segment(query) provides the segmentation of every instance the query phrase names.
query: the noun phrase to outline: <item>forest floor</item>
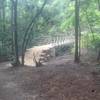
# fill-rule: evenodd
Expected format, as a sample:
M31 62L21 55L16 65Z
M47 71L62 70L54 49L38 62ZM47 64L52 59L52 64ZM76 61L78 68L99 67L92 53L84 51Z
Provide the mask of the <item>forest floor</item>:
M91 62L90 63L84 62L86 63L81 62L80 64L76 64L74 63L71 55L67 56L64 56L53 59L48 63L48 65L36 68L34 67L15 67L17 68L12 67L8 67L7 63L0 63L0 100L100 100L100 73L98 67L100 66L95 63Z

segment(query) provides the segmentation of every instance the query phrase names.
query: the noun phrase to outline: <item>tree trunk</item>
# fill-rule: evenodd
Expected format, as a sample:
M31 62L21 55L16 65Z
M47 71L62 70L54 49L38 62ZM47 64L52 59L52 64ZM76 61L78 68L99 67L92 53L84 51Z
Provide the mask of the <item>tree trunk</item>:
M41 8L33 18L29 25L28 26L25 32L25 33L22 45L22 65L24 65L24 60L25 54L27 43L26 44L27 38L28 37L30 36L28 36L31 28L32 28L33 24L36 20L37 18L41 13L44 8L47 1L48 0L45 0Z
M12 40L12 44L10 45L12 45L11 49L12 51L12 55L14 55L14 30L13 32L14 26L13 28L14 24L14 11L13 6L13 2L11 2L11 28Z
M96 0L98 1L98 9L100 12L100 0Z
M15 65L18 66L19 64L19 60L18 47L18 34L17 29L18 31L17 26L17 0L13 1L13 3L14 7L13 5L14 9L14 37L15 51Z
M1 0L0 9L0 19L1 23L0 28L1 33L5 33L5 0ZM4 38L1 39L2 44L1 55L4 50ZM6 50L5 49L5 51L6 51Z
M78 63L80 59L79 58L79 0L76 0L75 3L75 62Z
M79 58L80 60L81 52L81 28L79 24Z
M3 32L5 32L5 0L3 0L2 4L3 2L2 6L4 7L2 7L3 13L2 11L3 19Z
M81 27L80 20L80 16L79 19L79 59L80 61L81 51ZM80 7L80 0L79 1L79 9ZM79 10L79 12L80 12L80 11Z

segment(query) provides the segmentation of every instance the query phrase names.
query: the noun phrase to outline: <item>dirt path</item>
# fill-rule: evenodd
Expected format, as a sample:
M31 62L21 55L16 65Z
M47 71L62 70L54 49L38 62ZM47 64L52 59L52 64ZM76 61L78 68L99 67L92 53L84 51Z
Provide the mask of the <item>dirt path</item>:
M87 64L80 64L78 65L73 63L71 59L68 60L66 57L61 57L49 63L48 66L46 66L38 68L27 67L9 68L1 68L0 71L0 100L100 100L100 74L95 72L96 70L92 64L91 65ZM1 66L0 64L0 67L4 67L3 65ZM57 63L58 62L60 63Z

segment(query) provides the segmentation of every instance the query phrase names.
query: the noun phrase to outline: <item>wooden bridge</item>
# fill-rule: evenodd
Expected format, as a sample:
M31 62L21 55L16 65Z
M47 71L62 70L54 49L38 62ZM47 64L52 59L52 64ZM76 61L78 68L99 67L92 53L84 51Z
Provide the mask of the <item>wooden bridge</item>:
M36 40L36 46L34 46L31 48L27 49L26 53L25 54L25 65L28 65L33 66L34 64L33 55L34 57L35 55L37 62L39 60L40 56L43 52L44 51L48 51L49 50L50 51L50 55L53 57L55 57L55 47L62 46L63 45L67 45L74 44L74 38L72 36L62 35L55 35L51 36L43 36L36 38L34 38L32 42L33 42L34 45ZM34 52L34 55L33 54ZM45 55L46 57L46 54Z

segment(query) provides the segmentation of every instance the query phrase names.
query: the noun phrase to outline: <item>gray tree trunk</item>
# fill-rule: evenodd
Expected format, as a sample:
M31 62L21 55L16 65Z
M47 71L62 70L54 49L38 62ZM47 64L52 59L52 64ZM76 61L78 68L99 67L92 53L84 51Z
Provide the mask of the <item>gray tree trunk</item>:
M75 0L75 62L79 62L80 58L79 60L79 0Z
M18 66L19 64L19 60L18 47L18 33L17 29L18 31L17 24L17 6L18 0L14 0L13 3L14 13L14 17L13 15L14 19L14 39L15 53L15 65Z

